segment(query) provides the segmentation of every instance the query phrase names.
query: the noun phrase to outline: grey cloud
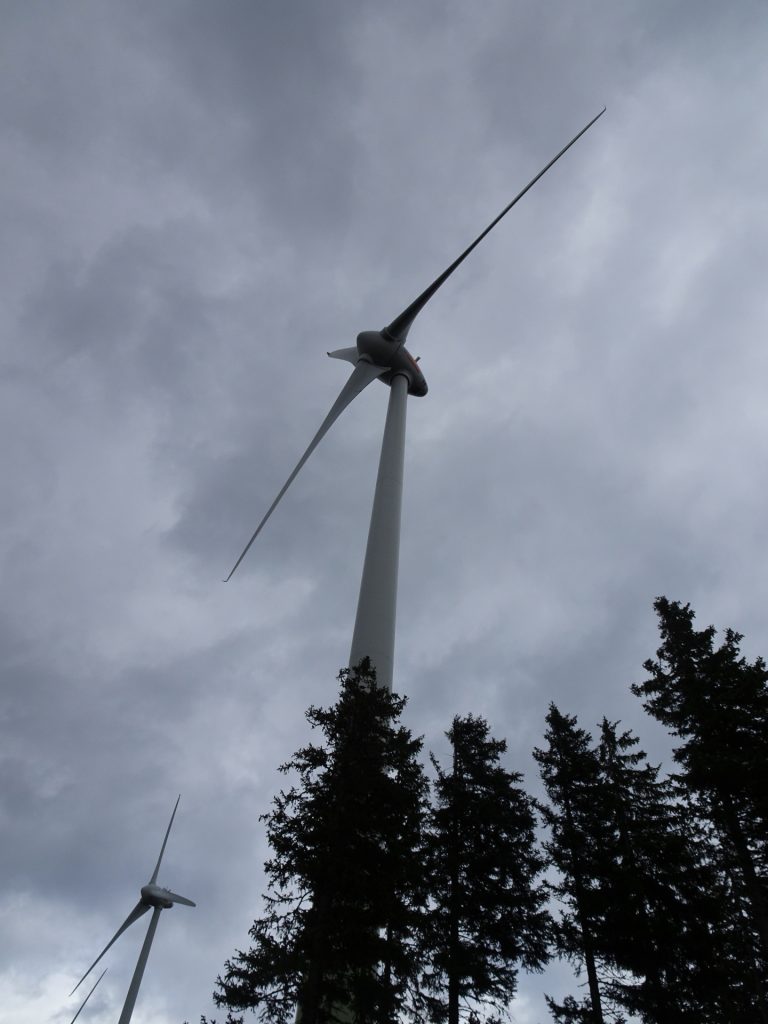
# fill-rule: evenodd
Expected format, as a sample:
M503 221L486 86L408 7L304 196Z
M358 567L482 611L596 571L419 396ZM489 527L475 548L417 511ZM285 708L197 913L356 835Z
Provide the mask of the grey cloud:
M176 793L184 794L167 861L169 883L198 900L197 910L164 918L141 1000L163 1024L209 1012L212 982L258 910L265 842L259 820L279 782L274 768L307 738L304 707L334 699L334 674L347 655L387 392L376 383L345 413L308 464L232 583L219 582L339 391L345 368L324 355L401 310L603 102L608 115L526 199L422 314L411 336L430 383L430 396L410 406L395 685L410 696L408 722L437 751L453 713L474 709L510 740L509 762L537 786L531 755L550 699L590 726L604 714L635 727L652 758L668 759L669 744L627 690L656 644L651 602L658 592L693 602L701 620L742 629L749 652L764 652L764 311L762 197L766 148L759 132L766 38L757 6L639 4L540 7L461 4L170 3L126 8L83 0L53 9L11 3L4 21L0 106L4 120L2 375L3 755L1 796L3 905L12 907L0 1001L18 1024L58 1017L73 978L124 916L152 861ZM127 985L139 932L112 959L92 1020L112 1020ZM514 1010L526 1024L543 1015L538 978ZM569 971L554 966L543 987L568 991Z

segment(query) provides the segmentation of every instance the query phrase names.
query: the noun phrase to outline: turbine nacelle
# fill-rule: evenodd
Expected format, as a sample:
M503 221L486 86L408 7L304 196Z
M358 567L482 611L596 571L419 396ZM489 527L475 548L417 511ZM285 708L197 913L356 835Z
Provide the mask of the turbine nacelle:
M170 909L174 904L173 893L155 884L149 883L141 888L141 903L150 907L159 907L163 909Z
M384 383L390 384L393 377L398 374L404 375L409 382L408 393L418 397L426 396L428 389L427 384L415 358L410 354L401 341L393 340L385 331L364 331L357 335L357 349L359 357L367 360L377 366L388 367L391 372L382 374L380 378Z
M395 376L402 375L408 380L408 393L418 397L426 396L428 389L426 381L416 359L408 351L401 340L395 340L385 327L382 331L366 331L358 334L356 346L328 352L330 357L347 361L364 373L366 366L380 372L367 375L366 384L377 378L390 386Z

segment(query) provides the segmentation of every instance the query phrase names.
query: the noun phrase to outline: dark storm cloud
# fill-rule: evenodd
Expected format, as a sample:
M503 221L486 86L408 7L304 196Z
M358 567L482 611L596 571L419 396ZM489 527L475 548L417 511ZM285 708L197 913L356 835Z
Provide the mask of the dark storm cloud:
M188 102L198 107L204 119L202 144L217 151L217 158L207 173L219 174L222 166L227 167L227 184L240 192L257 191L286 238L311 238L320 231L331 249L340 227L350 217L350 196L347 181L355 159L355 140L349 129L346 109L357 86L351 71L345 25L346 4L285 5L272 2L259 4L233 3L217 8L205 3L171 4L150 12L143 26L143 38L173 73L176 87L184 90ZM232 135L218 136L216 127L223 115L236 130Z
M243 945L259 900L265 836L257 820L277 786L275 766L307 737L303 708L334 699L334 674L347 656L387 391L376 383L338 420L231 584L219 583L339 391L346 369L323 354L388 321L422 289L604 102L609 112L536 188L425 310L410 335L431 385L428 398L410 404L397 650L397 688L410 694L408 722L438 752L454 712L479 711L510 741L510 763L537 786L531 757L550 699L591 727L604 714L633 726L656 759L669 748L627 691L656 644L651 602L658 592L692 601L703 621L742 628L749 652L764 651L764 395L763 187L766 151L761 124L765 38L760 5L560 4L548 11L492 0L484 4L217 3L10 5L4 13L2 88L2 336L3 608L2 904L7 916L0 1021L67 1020L65 992L130 909L153 864L176 793L183 797L164 865L165 881L200 904L164 916L136 1018L177 1023L210 1011L209 990L226 957ZM141 938L140 929L117 949L89 1019L115 1019ZM527 981L513 1010L521 1023L541 1019L540 979ZM548 990L569 991L570 974L553 968Z

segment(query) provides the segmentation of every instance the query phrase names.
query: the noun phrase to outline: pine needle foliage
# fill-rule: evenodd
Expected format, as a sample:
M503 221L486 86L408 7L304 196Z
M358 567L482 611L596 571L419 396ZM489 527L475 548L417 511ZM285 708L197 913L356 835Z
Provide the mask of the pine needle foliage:
M550 884L550 890L563 909L554 933L555 947L559 955L575 963L578 970L586 969L588 996L579 1003L570 996L561 1007L548 999L555 1021L603 1023L611 1018L605 1015L599 973L603 957L601 938L605 933L605 906L600 884L608 870L606 859L611 830L596 800L600 787L600 766L589 733L578 726L576 718L563 713L552 703L546 718L545 747L533 750L550 803L539 805L551 837L544 847L550 862L558 871L558 879Z
M689 797L690 806L708 835L711 864L720 874L728 898L722 916L728 939L725 955L733 967L733 997L741 989L752 1008L744 1018L768 1023L768 799L768 670L762 657L750 662L740 653L742 635L727 628L718 646L716 628L694 629L694 612L689 606L660 597L654 602L662 642L655 659L649 659L644 666L650 677L631 688L636 695L645 698L643 707L681 741L673 756L682 769L677 778Z
M457 1024L462 1017L470 1021L489 1020L488 1012L502 1013L515 992L519 967L539 972L547 961L550 919L545 907L546 893L538 878L544 866L535 841L534 801L520 788L521 774L507 771L500 762L507 742L491 737L488 724L482 717L455 717L447 735L453 749L450 767L444 768L432 757L436 777L429 835L430 905L423 942L424 980L429 1019Z
M560 875L551 888L563 909L555 935L558 952L586 971L588 993L579 1001L570 996L561 1004L547 999L554 1021L596 1024L636 1019L647 1024L716 1024L729 1019L755 1020L734 981L743 972L734 953L725 892L710 857L706 838L677 780L659 777L659 767L650 765L632 733L603 718L597 742L570 717L552 705L547 718L547 749L535 751L550 802L541 808L552 838L544 845Z
M269 887L264 897L265 913L251 928L252 947L228 960L214 996L216 1004L227 1008L231 1024L244 1019L236 1013L251 1009L261 1021L289 1024L299 1006L302 1024L323 1024L353 1020L366 1024L390 1024L405 1010L417 976L416 935L424 900L423 831L429 787L418 757L422 743L398 722L406 700L377 687L373 671L365 660L358 668L340 672L340 697L331 708L310 707L306 718L322 739L299 750L280 770L297 781L274 799L272 810L263 817L272 854L265 866Z

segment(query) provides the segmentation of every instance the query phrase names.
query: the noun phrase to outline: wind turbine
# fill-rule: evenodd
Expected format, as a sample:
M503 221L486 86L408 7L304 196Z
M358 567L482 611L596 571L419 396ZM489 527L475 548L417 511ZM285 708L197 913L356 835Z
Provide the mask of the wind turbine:
M407 335L418 314L444 283L490 231L528 191L595 122L605 111L605 106L513 199L467 248L408 306L381 331L365 331L358 334L356 346L329 352L329 356L351 362L354 369L328 414L296 466L254 532L225 581L229 581L291 484L328 429L357 395L377 378L391 387L349 662L349 666L356 666L367 655L376 671L377 684L388 689L392 686L406 410L407 395L425 396L428 387L417 362L405 347Z
M141 888L139 901L117 931L85 973L70 994L72 995L121 934L148 911L152 910L152 915L146 935L129 988L118 1024L129 1024L161 912L176 903L192 907L197 906L194 902L158 885L157 878L164 852L180 799L179 795L174 807L155 868L148 883Z

